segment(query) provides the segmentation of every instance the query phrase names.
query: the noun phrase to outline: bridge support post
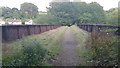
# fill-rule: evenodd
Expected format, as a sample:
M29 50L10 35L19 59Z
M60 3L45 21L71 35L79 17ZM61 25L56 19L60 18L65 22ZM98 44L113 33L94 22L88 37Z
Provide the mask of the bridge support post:
M92 29L92 31L95 31L96 30L96 26L93 26Z
M87 26L85 24L85 29L87 32Z
M81 25L81 28L83 28L83 25Z
M90 28L90 32L94 31L93 30L93 24Z
M89 27L90 26L86 25L86 31L89 31Z
M92 32L92 26L90 24L88 27L88 32Z
M79 29L80 28L83 26L79 25Z
M86 30L86 25L85 27L84 25L85 29L83 30Z
M82 25L82 29L84 30L84 25Z

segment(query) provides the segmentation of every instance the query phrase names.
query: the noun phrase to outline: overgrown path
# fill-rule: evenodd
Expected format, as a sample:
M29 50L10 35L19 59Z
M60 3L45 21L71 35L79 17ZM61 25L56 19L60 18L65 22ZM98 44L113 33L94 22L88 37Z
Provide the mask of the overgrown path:
M78 55L76 50L77 42L75 38L74 32L72 31L70 27L69 26L63 35L63 37L61 43L61 51L59 55L56 57L58 58L54 63L55 66L74 66L78 63L79 59Z

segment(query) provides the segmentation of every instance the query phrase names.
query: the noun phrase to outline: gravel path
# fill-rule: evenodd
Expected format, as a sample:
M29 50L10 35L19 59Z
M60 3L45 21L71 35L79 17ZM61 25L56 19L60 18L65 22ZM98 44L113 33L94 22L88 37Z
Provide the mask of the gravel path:
M78 57L76 49L77 43L75 39L75 37L74 33L69 26L68 28L65 32L63 36L63 38L61 42L61 52L60 53L57 57L58 59L54 62L54 66L75 66L78 62L79 61L79 57Z

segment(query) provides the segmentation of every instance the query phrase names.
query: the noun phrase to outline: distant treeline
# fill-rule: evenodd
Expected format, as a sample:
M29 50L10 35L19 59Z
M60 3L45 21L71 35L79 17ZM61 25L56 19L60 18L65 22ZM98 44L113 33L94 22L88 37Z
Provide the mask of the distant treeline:
M118 25L118 8L111 8L111 9L107 11L103 10L103 7L97 3L95 2L90 3L80 2L52 2L51 4L50 2L50 7L46 8L48 9L48 11L46 15L39 15L35 21L37 23L48 24L46 23L53 24L55 23L60 24L66 25L79 24L105 24L114 25Z
M38 7L35 5L34 4L25 2L26 3L21 4L20 10L16 8L2 7L0 9L2 12L2 14L0 14L0 17L3 17L5 19L10 18L21 19L28 18L26 19L31 19L36 18L36 17L38 13Z
M37 24L61 24L65 25L82 24L105 24L114 25L118 25L118 8L111 8L111 9L107 11L103 10L103 7L99 4L96 2L89 3L81 2L51 2L50 5L50 7L47 7L47 14L40 14L39 15L37 6L31 3L25 3L21 4L21 7L19 11L17 8L12 8L12 9L8 7L4 7L0 8L1 10L2 8L2 14L0 16L4 17L4 19L9 18L21 18L19 19L27 18L31 18L35 20L33 21Z

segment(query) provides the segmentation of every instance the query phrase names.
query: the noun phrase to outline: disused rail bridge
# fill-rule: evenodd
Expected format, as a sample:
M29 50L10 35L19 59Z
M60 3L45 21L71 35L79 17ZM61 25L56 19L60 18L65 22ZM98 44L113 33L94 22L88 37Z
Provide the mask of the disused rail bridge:
M99 24L79 24L79 26L78 24L79 28L83 29L89 32L91 32L95 30L100 31L100 30L105 28L110 29L118 28L117 29L117 31L115 33L118 35L120 35L120 26L115 25L111 25Z
M35 34L39 34L50 30L55 29L61 26L62 25L2 25L1 27L0 25L0 29L2 29L1 33L2 31L2 42L14 41L13 40L24 38L23 37ZM94 24L80 24L76 26L80 27L82 29L87 30L85 31L91 32L95 30L100 31L101 29L108 28L108 29L111 28L109 29L114 28L112 29L116 28L117 28L117 31L115 33L119 35L120 35L120 26L114 25L108 25Z
M59 27L62 25L3 25L1 26L0 27L1 29L2 27L2 42L6 42L11 41L18 39L20 39L26 36L30 35L43 33L43 32L58 28Z

